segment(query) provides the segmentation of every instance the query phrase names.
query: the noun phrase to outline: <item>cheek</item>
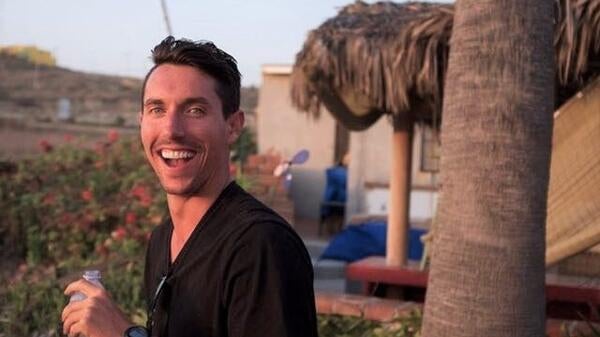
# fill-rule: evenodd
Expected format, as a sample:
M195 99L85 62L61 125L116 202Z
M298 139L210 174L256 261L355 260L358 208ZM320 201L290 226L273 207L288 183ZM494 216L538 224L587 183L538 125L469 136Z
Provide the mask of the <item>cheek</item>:
M148 146L148 136L146 131L144 127L143 127L141 128L140 129L140 139L145 152L146 151Z
M154 140L153 131L153 129L147 125L142 124L140 128L140 138L143 148L144 152L148 155L149 155L151 145Z
M220 125L213 125L202 125L194 126L190 127L187 131L187 136L191 139L204 143L208 147L213 148L218 147L216 148L222 147L222 144L228 144L228 137L225 129Z

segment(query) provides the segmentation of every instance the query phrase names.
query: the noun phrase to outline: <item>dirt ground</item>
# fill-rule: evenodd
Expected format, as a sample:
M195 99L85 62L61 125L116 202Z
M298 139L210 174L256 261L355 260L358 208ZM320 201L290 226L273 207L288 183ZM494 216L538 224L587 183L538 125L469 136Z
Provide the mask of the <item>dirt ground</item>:
M77 126L73 125L48 123L44 124L21 125L10 123L0 123L0 161L12 161L37 155L41 153L42 149L41 143L46 142L55 146L69 142L81 142L82 146L92 147L99 141L106 140L108 132L115 129L121 137L134 137L138 134L136 129L118 129L98 127Z

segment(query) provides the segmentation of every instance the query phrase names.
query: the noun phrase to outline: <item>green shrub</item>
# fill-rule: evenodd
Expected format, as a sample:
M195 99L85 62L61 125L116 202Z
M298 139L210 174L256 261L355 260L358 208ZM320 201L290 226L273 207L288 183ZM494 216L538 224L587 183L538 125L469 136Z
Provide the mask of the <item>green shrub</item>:
M30 336L36 333L40 333L51 334L55 330L60 319L60 314L63 308L66 303L66 299L56 279L53 278L30 283L20 282L9 287L6 293L2 295L3 301L1 304L0 321L1 326L0 333L1 336L12 336L19 337Z
M256 137L252 131L249 127L244 127L240 135L236 141L232 146L232 160L240 163L244 163L249 155L257 153Z
M130 139L119 140L119 134L112 130L105 141L99 142L95 148L84 148L72 139L64 146L56 148L44 140L39 145L46 153L36 158L18 163L17 173L0 175L0 214L4 214L0 229L0 250L4 260L12 261L20 267L0 282L9 286L0 288L0 336L23 337L40 333L47 334L55 330L60 314L66 302L63 290L68 281L79 277L84 269L99 269L103 271L103 283L120 305L139 323L145 322L144 302L141 290L145 248L149 232L160 222L166 211L165 196L144 157L138 141Z
M5 301L0 303L1 308L0 315L0 336L6 336L23 337L37 335L55 336L57 328L60 322L60 315L68 300L63 291L67 282L57 278L56 274L46 275L40 275L33 269L27 276L27 282L22 281L11 284L4 295ZM113 297L136 324L145 324L146 318L145 303L142 291L143 273L143 255L135 259L131 258L125 263L110 263L103 268L103 277L102 282ZM79 274L75 274L67 280L72 280Z
M138 143L131 141L116 141L113 134L113 141L100 142L95 150L85 149L74 144L54 149L50 144L40 144L49 152L37 158L19 163L17 174L0 177L0 213L8 215L0 228L2 251L14 258L25 258L29 265L52 264L67 268L82 261L95 260L104 256L111 243L107 241L116 229L125 236L142 240L146 233L161 220L165 209L165 198L150 168L146 163Z
M320 337L416 337L420 336L420 329L422 317L420 312L412 312L408 317L400 318L384 323L368 320L358 317L334 315L318 315L318 331Z

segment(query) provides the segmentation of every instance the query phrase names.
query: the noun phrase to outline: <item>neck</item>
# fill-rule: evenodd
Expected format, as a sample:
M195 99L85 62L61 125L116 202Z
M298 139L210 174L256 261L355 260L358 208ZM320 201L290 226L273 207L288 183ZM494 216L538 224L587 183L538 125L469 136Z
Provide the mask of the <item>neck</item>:
M193 195L181 195L167 194L167 202L174 229L173 230L172 243L181 246L186 242L195 228L223 190L231 180L228 174L225 179L213 180L211 184L207 184L203 190Z

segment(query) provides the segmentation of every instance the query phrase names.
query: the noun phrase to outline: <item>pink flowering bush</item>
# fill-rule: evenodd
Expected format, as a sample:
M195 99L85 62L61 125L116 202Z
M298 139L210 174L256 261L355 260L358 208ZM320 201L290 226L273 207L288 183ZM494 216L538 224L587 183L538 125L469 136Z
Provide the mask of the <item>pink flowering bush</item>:
M39 143L43 154L36 158L17 163L17 172L0 173L0 214L4 215L0 227L0 252L4 265L0 278L0 298L7 299L0 302L0 336L28 336L39 333L52 335L66 300L62 292L65 284L81 275L82 270L91 268L103 270L103 282L119 302L140 324L144 321L144 302L141 295L142 274L145 248L150 232L162 219L166 211L165 196L143 154L139 141L122 136L111 130L104 141L100 142L92 149L84 148L73 138L63 146L55 146L46 141Z
M165 197L142 153L139 142L132 140L120 140L117 132L111 129L105 142L99 142L95 149L86 149L71 143L61 147L45 144L46 153L34 159L20 162L16 173L0 176L0 213L7 215L0 227L0 246L7 258L25 261L31 267L39 265L54 265L61 271L92 261L96 262L108 259L111 253L120 254L117 241L134 240L144 247L148 232L159 223L166 210Z

